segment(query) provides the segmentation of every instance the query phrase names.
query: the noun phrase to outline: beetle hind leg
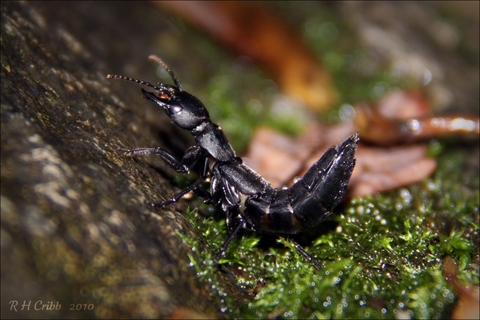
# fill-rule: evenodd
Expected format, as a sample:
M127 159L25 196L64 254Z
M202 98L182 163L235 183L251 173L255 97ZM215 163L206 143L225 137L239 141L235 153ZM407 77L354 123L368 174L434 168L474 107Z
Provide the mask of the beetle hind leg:
M220 259L224 257L227 249L232 240L235 239L238 234L242 228L242 223L238 223L232 230L225 241L224 241L215 257L213 261L213 265L218 268Z
M291 239L289 239L289 240L300 255L307 261L312 264L312 265L315 269L320 270L322 266L319 262L308 253L305 250L301 245Z

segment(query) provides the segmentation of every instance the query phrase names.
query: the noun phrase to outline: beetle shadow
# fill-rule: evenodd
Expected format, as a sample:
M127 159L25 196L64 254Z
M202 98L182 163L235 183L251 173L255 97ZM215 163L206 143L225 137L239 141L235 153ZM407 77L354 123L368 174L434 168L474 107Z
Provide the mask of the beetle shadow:
M279 236L284 238L291 239L296 242L303 247L309 247L321 236L335 231L339 224L336 220L324 220L316 226L308 229L298 234L275 234L261 233L261 238L258 244L258 247L263 250L268 251L269 248L284 248L284 245L283 245L277 241Z
M326 219L317 225L304 231L304 232L290 236L291 238L303 247L307 247L313 245L314 242L323 235L335 232L339 224L337 220L331 219Z

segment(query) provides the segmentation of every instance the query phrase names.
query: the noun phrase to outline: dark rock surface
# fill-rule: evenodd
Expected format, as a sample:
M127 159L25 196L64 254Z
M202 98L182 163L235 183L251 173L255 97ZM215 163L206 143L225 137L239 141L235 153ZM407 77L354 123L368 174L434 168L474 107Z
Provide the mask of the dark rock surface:
M168 120L145 108L132 112L125 106L143 104L138 86L121 86L105 79L106 73L122 73L141 78L150 78L153 66L145 58L154 51L158 33L169 34L175 31L158 10L154 12L147 2L99 2L93 9L90 2L7 2L2 2L1 61L1 157L2 161L1 206L2 227L1 232L1 304L2 318L151 318L168 317L179 310L187 310L186 314L221 317L220 306L210 295L210 287L199 281L192 268L188 268L187 248L175 232L195 235L192 226L176 211L154 212L144 205L146 201L160 200L158 195L172 194L171 186L158 171L158 167L126 158L115 149L115 144L125 147L163 145L156 133L175 130ZM121 100L115 92L128 87L130 101ZM227 288L234 288L234 282L222 273L217 273ZM144 123L151 117L165 123ZM137 23L124 24L125 16ZM156 30L148 24L156 20ZM185 147L185 142L180 140L179 145Z

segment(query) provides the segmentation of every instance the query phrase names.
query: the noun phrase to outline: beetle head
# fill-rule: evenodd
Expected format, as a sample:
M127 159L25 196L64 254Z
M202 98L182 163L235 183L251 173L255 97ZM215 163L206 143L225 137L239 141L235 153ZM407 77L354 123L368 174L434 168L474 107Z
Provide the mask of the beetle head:
M142 92L146 98L156 103L163 108L172 121L182 129L191 130L195 128L205 121L209 119L209 115L207 110L198 98L182 90L182 86L171 69L159 58L153 55L148 58L155 61L165 68L165 69L169 74L175 85L158 84L154 85L148 82L118 75L107 75L108 78L120 79L130 81L153 88L154 92L147 91L142 88Z
M178 88L168 86L167 91L163 90L157 90L154 92L150 92L142 89L143 94L149 99L155 102L162 107L174 123L183 129L190 130L195 128L205 121L209 119L209 115L207 110L198 98L184 91L179 91Z

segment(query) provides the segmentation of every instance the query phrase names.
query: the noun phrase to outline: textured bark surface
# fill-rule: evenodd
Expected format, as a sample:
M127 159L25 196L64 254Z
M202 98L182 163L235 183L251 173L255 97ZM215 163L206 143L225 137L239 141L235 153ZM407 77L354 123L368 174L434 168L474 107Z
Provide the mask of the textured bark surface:
M145 58L151 53L158 27L163 24L165 34L172 32L159 11L153 13L148 3L98 3L93 11L89 2L2 2L1 99L1 141L2 177L1 192L2 230L1 288L2 318L45 318L99 317L106 318L152 318L167 317L182 310L191 316L197 313L212 317L221 317L220 307L211 296L209 286L199 281L192 269L187 267L189 250L175 232L195 235L191 226L178 212L167 210L153 212L144 203L159 199L159 195L172 194L172 186L163 179L166 173L158 171L162 164L150 166L127 158L114 149L115 144L125 147L162 145L156 133L168 135L173 126L144 122L148 118L168 120L145 108L132 112L126 107L143 103L138 86L115 86L105 78L107 73L124 73L136 77L142 77L137 61L151 74L152 66ZM132 101L123 101L110 89L128 88ZM235 287L230 278L219 272L227 288ZM138 22L133 24L123 24L121 19L126 16ZM148 24L155 20L157 29L152 31ZM129 70L118 70L126 65ZM184 147L185 141L176 143Z

